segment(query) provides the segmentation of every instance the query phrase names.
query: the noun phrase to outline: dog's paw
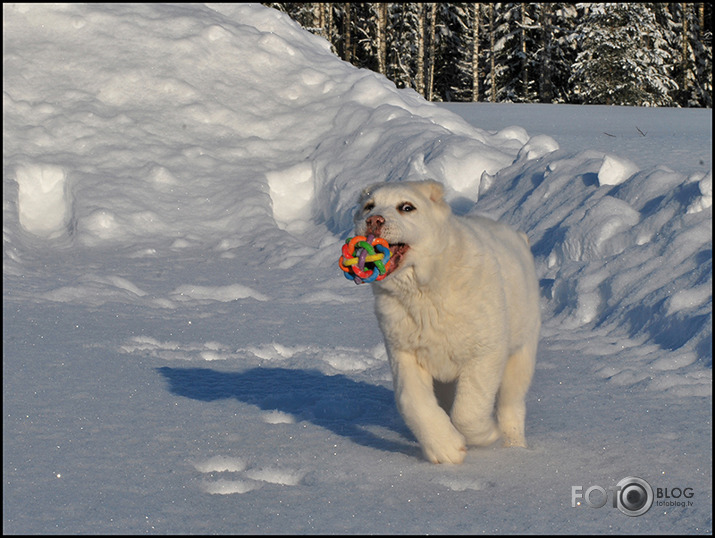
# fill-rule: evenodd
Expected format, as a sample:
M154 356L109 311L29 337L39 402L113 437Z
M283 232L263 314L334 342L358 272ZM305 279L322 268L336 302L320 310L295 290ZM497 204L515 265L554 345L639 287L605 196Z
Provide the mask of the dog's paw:
M527 446L525 438L523 421L519 423L509 423L508 421L502 420L500 423L500 427L502 434L504 447L517 447L526 448Z
M462 463L466 455L467 448L464 436L455 429L451 428L446 435L436 436L422 442L422 449L426 459L435 464L447 463L456 464Z
M513 438L505 437L503 441L503 447L507 448L511 447L520 448L528 448L525 440L523 437L519 438Z

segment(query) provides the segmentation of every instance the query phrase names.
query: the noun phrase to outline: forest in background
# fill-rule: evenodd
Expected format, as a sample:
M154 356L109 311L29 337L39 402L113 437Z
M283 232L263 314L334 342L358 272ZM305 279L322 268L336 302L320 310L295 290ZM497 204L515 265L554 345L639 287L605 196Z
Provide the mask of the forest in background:
M711 5L704 3L285 3L263 3L288 14L306 29L327 39L340 57L356 66L382 73L400 87L411 87L430 101L463 101L598 104L641 106L712 107L712 36Z

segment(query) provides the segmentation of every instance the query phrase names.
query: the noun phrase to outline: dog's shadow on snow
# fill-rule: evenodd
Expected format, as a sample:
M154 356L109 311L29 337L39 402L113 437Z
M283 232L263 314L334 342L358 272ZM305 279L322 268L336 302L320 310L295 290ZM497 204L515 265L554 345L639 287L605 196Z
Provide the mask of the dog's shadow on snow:
M181 368L161 367L156 370L168 381L169 389L173 394L205 402L232 398L267 411L275 410L290 414L297 421L305 420L336 433L364 446L392 452L399 452L413 456L419 454L419 448L396 409L393 392L387 388L353 380L343 375L327 375L315 370L276 368L254 368L240 372L223 372L205 368Z

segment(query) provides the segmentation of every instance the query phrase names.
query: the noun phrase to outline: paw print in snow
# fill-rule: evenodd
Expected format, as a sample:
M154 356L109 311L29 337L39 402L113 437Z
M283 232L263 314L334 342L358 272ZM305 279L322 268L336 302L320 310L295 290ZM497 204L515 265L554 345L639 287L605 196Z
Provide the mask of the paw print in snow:
M212 476L216 473L233 473L239 475L235 478L205 479L201 481L201 486L204 491L210 494L221 494L246 493L264 486L266 484L276 484L286 486L293 486L298 485L307 472L303 471L271 466L246 469L246 463L239 458L220 456L216 456L200 462L193 463L197 471Z

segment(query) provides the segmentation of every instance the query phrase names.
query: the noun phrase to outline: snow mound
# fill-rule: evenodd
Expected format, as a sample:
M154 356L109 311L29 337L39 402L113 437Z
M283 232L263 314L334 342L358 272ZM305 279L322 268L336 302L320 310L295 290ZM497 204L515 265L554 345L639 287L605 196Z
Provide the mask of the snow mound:
M701 196L695 199L688 208L688 213L694 213L705 210L712 207L712 173L710 170L703 178L698 181L698 186Z
M15 175L15 179L18 185L18 215L20 225L26 230L38 236L54 239L70 232L71 223L73 218L72 197L70 192L68 179L65 170L59 166L43 164L18 165Z
M523 159L528 160L537 159L546 155L559 149L559 145L552 137L545 135L536 135L528 140L519 151L517 156L517 160Z
M288 300L308 305L348 304L338 284L328 286L341 237L349 233L358 192L373 182L432 178L446 183L448 199L459 214L474 210L501 218L529 234L537 260L548 314L565 327L613 327L636 339L643 334L669 349L691 348L704 363L711 364L709 300L693 300L692 288L705 294L710 278L712 174L688 178L663 166L642 170L628 159L594 150L568 155L550 135L530 135L518 125L492 132L473 127L454 114L427 102L411 89L400 90L381 75L351 66L333 55L326 41L307 32L278 11L252 5L196 6L187 19L183 10L166 4L141 4L126 9L121 21L123 35L144 37L119 42L104 30L117 24L119 12L97 4L82 6L29 5L5 8L5 131L5 166L16 172L5 176L6 261L23 260L37 245L23 231L51 240L62 239L91 260L98 253L113 249L142 264L207 252L240 268L239 275L208 283L190 276L172 287L156 289L141 276L89 270L39 293L40 300L79 305L124 304L173 311L215 303ZM340 352L323 361L342 371L363 370L371 363ZM196 350L205 361L235 356L234 350ZM37 40L54 44L44 56L23 54ZM26 275L26 267L8 263L6 272ZM255 285L264 277L284 285Z
M222 302L233 301L250 297L260 301L267 301L268 297L246 286L238 284L223 286L213 286L183 285L174 290L170 295L177 301L197 300L204 301L220 301Z
M682 374L712 365L712 272L712 212L706 206L710 173L698 181L663 167L638 171L627 159L616 159L590 150L571 156L557 150L546 159L534 161L517 161L490 179L491 186L476 209L515 224L529 234L541 280L547 314L560 321L560 328L597 330L609 334L623 333L643 344L643 338L659 347L683 353L692 351L697 361L676 361ZM631 346L624 351L614 351L612 361L619 371L642 372L628 377L630 383L639 383L647 377L656 355L650 352L634 356ZM700 381L690 378L694 386L700 386Z
M202 473L219 472L225 471L230 472L236 472L243 471L246 467L245 462L239 458L220 456L216 456L194 464L195 468Z
M626 159L617 157L610 155L605 155L602 165L598 172L598 177L599 185L617 185L622 183L638 171L638 166Z
M460 118L425 101L412 90L398 90L382 76L350 66L332 54L327 42L304 31L282 13L253 6L198 7L190 20L170 5L149 4L133 8L134 19L126 20L123 32L130 35L148 20L165 20L165 28L121 44L103 31L115 23L115 13L97 6L84 8L52 7L4 8L12 20L7 28L5 53L11 68L23 49L23 25L30 24L38 38L64 43L19 70L5 70L5 126L16 130L27 120L39 127L5 144L9 166L22 154L37 162L52 155L57 165L40 169L18 164L22 223L35 233L56 233L70 219L65 177L76 178L78 196L74 214L77 221L77 240L84 245L159 243L181 239L174 248L219 243L234 235L273 226L300 234L309 222L328 222L335 233L342 233L357 192L366 184L377 181L435 177L463 192L476 190L483 170L493 172L512 161L514 148L487 133L471 127ZM74 128L77 136L62 136L66 128ZM23 80L25 71L44 75ZM84 44L92 41L92 54L87 56Z

